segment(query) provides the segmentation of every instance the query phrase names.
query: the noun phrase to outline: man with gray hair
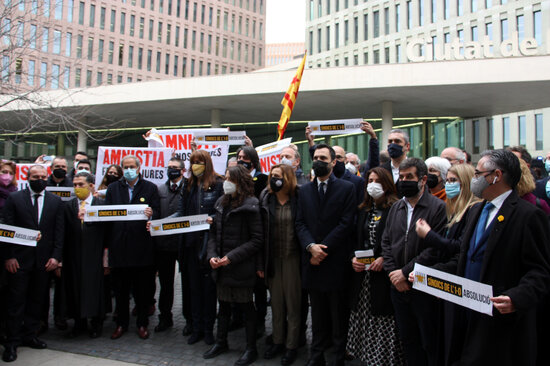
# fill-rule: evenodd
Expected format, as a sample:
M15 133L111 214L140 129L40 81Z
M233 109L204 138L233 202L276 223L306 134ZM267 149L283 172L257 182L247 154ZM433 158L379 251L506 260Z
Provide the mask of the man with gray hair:
M425 162L428 168L428 174L427 185L431 194L440 199L446 202L446 195L445 186L447 171L451 166L450 162L446 159L439 157L429 157Z
M466 163L467 159L466 155L461 149L454 147L446 147L441 153L440 157L445 159L448 160L451 165L460 164Z
M112 275L118 312L116 328L110 339L118 339L128 330L129 322L129 295L132 288L136 305L138 334L140 338L145 339L149 337L148 324L148 310L151 298L151 283L154 283L155 272L154 267L154 244L152 238L146 228L146 220L141 221L115 221L110 223L107 236L109 245L109 265L112 270ZM150 219L160 218L160 199L156 185L142 178L140 171L140 161L136 156L128 155L122 158L121 163L124 178L109 185L106 194L105 205L116 205L143 204L150 206L145 209L145 215Z
M463 235L462 250L456 258L439 268L456 275L492 286L494 296L489 299L493 305L493 317L458 306L452 306L449 326L452 337L445 364L478 365L484 364L505 365L526 365L545 364L546 360L537 363L537 356L546 357L545 350L537 350L537 326L542 326L542 333L547 333L548 322L538 323L542 320L537 316L537 307L547 293L550 280L550 234L547 217L540 209L519 197L515 189L521 177L520 161L512 152L504 150L490 150L482 154L471 182L471 191L478 197L484 200L470 208Z

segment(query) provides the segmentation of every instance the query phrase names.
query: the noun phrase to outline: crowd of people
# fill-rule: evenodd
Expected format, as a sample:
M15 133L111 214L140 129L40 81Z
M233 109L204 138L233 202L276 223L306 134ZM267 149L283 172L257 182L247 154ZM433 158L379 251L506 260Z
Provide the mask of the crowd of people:
M28 187L18 191L13 161L0 161L0 223L40 231L36 247L1 243L2 268L0 310L4 362L16 361L18 347L47 348L39 335L48 329L50 289L54 285L53 316L55 327L68 330L67 337L101 337L106 314L110 313L117 326L109 338L116 340L128 332L132 312L136 317L137 334L142 340L149 337L149 318L159 309L155 332L162 332L173 326L174 281L178 262L182 287L182 313L187 323L182 332L189 345L202 341L211 346L202 357L212 359L229 350L228 332L244 326L246 346L235 365L249 365L258 358L257 340L264 335L267 310L271 305L272 334L266 336L265 360L280 357L282 366L294 363L299 348L306 345L307 315L311 313L312 338L307 366L344 365L346 359L356 359L367 365L543 365L547 335L550 282L550 155L534 160L522 146L483 152L474 168L465 151L452 146L425 160L408 156L412 148L405 130L391 130L385 151L380 151L378 137L368 122L362 122L362 130L370 136L368 158L363 164L357 155L338 146L316 144L310 128L305 129L313 164L311 174L303 174L299 151L293 144L281 150L280 161L263 174L257 152L252 146L242 146L228 163L225 177L216 173L209 152L195 149L190 155L188 172L180 158L172 157L167 166L167 182L159 187L140 176L140 160L131 154L122 158L120 165L110 165L96 188L87 154L77 153L71 170L66 159L58 156L51 161L51 176L43 165L35 164L27 172ZM467 309L412 288L415 263L493 286L493 316ZM210 230L151 237L151 220L201 214L207 214ZM144 204L148 220L97 222L83 221L89 206ZM45 187L74 187L75 198L64 202ZM159 296L155 299L158 276Z

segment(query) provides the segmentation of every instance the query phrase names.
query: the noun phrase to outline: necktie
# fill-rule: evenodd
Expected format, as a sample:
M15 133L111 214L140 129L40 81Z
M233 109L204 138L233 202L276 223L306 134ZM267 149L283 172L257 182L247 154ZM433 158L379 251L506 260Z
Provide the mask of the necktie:
M482 236L485 231L486 226L490 210L495 207L491 202L488 202L484 207L478 221L476 229L476 235L475 246L477 247Z
M80 209L84 209L86 205L86 201L84 200L82 201L81 201L80 205ZM81 224L83 224L84 220L82 218L81 220Z
M176 192L177 190L178 185L175 183L174 182L171 186L171 190L172 192Z
M326 183L325 182L321 182L319 185L319 197L321 202L323 202L325 194L325 187Z
M40 196L40 194L34 194L33 196L34 200L33 204L34 214L37 220L38 223L39 221L39 212L38 199Z

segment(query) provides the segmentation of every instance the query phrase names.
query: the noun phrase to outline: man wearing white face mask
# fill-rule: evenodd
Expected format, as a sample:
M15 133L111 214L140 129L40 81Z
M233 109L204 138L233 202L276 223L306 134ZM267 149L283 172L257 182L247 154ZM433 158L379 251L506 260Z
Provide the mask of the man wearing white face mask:
M282 149L280 156L280 163L292 166L295 172L296 177L298 186L300 186L309 182L304 175L302 170L300 166L301 161L301 157L295 145L290 145Z
M140 338L144 339L148 338L148 310L152 296L152 283L154 283L154 243L146 228L146 221L118 221L110 223L107 236L109 245L109 265L112 269L112 274L118 311L117 326L110 339L118 339L127 331L129 323L129 294L132 287L136 305L138 334ZM144 212L149 219L155 219L160 218L160 199L156 185L143 179L140 174L140 160L135 156L129 155L122 158L121 162L124 178L108 186L104 204L113 205L144 204L149 205Z

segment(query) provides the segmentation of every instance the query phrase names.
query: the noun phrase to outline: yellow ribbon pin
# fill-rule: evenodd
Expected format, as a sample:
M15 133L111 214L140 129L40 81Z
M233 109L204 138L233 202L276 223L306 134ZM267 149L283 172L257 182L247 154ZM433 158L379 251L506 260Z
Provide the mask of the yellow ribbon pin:
M140 202L145 202L145 198L141 197L143 198L140 198Z
M504 221L504 217L501 215L499 215L497 219L498 219L499 223L500 222Z

